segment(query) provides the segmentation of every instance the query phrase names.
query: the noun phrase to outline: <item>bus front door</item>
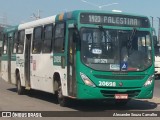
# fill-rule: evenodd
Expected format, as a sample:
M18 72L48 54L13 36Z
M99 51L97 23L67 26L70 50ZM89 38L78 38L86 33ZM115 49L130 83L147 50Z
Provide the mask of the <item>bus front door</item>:
M30 55L31 41L32 34L26 34L26 40L25 47L25 51L24 58L25 56L24 63L24 68L25 82L26 89L30 89Z
M68 80L67 78L68 82L67 80L68 88L68 94L71 96L76 97L76 77L75 73L76 74L75 70L77 69L75 69L76 65L75 67L76 61L75 63L76 59L76 46L74 34L76 33L74 33L75 29L71 28L69 30L68 45L68 59L67 68L67 72Z

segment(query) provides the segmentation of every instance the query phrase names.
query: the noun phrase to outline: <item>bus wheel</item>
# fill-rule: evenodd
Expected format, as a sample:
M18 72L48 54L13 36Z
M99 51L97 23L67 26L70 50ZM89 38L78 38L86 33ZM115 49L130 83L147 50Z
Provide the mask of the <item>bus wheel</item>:
M64 107L68 105L68 98L64 96L63 97L62 90L62 86L60 85L58 85L58 101L60 105L60 106Z
M25 88L21 86L21 82L19 72L16 77L17 77L17 91L18 95L22 95L24 92Z

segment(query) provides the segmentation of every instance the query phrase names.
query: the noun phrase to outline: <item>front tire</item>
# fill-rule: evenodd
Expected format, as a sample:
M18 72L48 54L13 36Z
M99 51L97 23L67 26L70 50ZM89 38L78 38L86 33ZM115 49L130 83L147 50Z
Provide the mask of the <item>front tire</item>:
M68 106L69 102L67 97L63 96L62 91L62 86L60 85L58 85L58 101L60 105L60 106L64 107Z

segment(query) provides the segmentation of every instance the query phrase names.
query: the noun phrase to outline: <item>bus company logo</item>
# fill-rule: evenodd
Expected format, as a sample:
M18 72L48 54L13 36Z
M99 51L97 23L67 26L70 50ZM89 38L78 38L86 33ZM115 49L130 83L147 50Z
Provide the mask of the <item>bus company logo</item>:
M2 112L2 117L12 117L11 114L11 112Z
M121 83L120 81L119 86L122 87L123 85L122 81Z

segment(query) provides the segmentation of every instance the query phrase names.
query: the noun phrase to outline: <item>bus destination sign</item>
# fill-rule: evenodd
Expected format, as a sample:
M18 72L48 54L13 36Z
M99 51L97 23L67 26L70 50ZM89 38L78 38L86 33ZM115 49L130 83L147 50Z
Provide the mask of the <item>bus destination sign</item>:
M90 13L81 13L80 18L80 22L83 24L98 24L112 26L117 26L132 27L142 27L146 28L150 26L148 18L143 17L131 16L127 15L113 14L106 14Z

